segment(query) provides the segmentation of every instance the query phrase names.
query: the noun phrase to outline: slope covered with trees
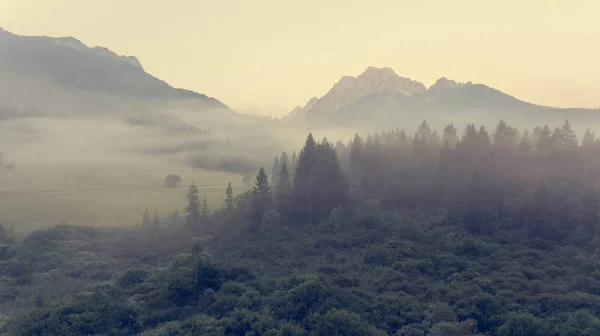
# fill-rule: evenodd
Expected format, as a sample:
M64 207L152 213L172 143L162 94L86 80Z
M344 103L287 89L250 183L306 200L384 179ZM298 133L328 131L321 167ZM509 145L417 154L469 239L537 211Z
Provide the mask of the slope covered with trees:
M210 213L195 185L190 187L185 217L156 218L152 224L148 212L144 217L147 224L132 229L108 230L63 226L35 233L18 245L6 235L0 253L2 331L16 335L459 335L600 335L600 280L598 250L599 175L600 143L590 130L579 140L568 121L555 129L545 126L522 132L502 121L492 131L470 124L461 135L451 124L438 134L424 121L413 135L401 130L354 137L349 143L317 141L310 134L298 155L282 154L273 166L270 179L263 167L258 172L254 189L235 197L230 185L224 193L222 210Z

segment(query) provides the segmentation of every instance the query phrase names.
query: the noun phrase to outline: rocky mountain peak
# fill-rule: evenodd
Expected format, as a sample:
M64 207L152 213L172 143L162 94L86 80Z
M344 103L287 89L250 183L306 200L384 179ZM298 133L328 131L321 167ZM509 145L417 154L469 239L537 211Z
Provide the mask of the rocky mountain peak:
M350 76L342 76L339 81L335 83L328 93L319 99L313 98L303 107L298 107L290 114L295 114L303 112L319 113L339 109L353 104L365 96L380 94L386 94L411 96L423 93L428 91L424 84L410 79L398 76L394 70L388 67L380 68L369 66L365 71L356 77Z
M466 83L460 83L453 80L451 80L445 77L441 77L441 78L437 80L435 84L430 87L429 90L437 90L442 89L457 88L462 87L473 84L470 81Z

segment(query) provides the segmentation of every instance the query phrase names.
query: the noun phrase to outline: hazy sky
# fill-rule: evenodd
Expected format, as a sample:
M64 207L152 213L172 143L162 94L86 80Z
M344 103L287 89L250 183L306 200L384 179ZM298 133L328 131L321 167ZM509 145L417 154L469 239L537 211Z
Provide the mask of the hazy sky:
M507 0L499 1L467 0L301 0L175 0L169 1L123 0L0 0L0 26L15 33L30 35L73 36L87 44L105 46L120 54L137 55L147 71L175 86L187 88L216 97L239 111L279 115L315 96L321 96L343 75L359 75L368 65L393 67L399 75L421 81L429 86L442 76L457 80L485 83L529 102L557 106L600 107L600 0Z

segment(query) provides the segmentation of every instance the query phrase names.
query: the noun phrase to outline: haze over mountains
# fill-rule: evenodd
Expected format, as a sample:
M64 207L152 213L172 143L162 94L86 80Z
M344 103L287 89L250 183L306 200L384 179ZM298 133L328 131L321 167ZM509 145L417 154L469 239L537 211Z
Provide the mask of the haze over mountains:
M186 100L192 101L202 108L227 108L224 104L215 99L192 91L177 89L145 72L140 62L133 56L120 56L106 48L98 47L90 48L73 37L59 38L52 38L41 36L20 36L0 29L0 71L2 75L0 82L2 106L5 110L18 108L19 112L54 115L53 107L76 108L78 103L88 103L85 110L93 111L97 106L89 101L100 98L108 100L124 99L129 101L138 100L159 100L163 101Z
M130 158L132 154L150 155L165 160L178 160L209 168L216 167L233 170L218 162L236 157L240 161L255 159L250 157L251 150L245 144L252 144L252 150L259 148L270 160L275 142L265 128L272 120L268 118L240 114L233 111L220 101L200 93L176 88L146 72L138 58L131 56L121 56L103 47L89 47L73 37L55 38L40 36L20 36L0 29L0 145L0 150L10 161L39 163L44 162L113 160L116 154L120 160Z
M172 132L189 126L212 130L214 136L225 142L236 138L241 143L248 144L250 139L262 139L262 143L275 139L286 148L296 143L306 131L328 130L330 136L333 128L341 130L337 135L343 138L356 131L369 132L385 130L397 127L411 129L425 119L435 128L440 129L450 122L462 128L466 123L473 122L491 126L502 119L521 128L532 128L541 124L561 124L567 117L579 131L598 122L599 110L554 108L525 102L488 86L469 82L461 83L442 77L430 88L415 80L402 77L390 68L378 68L370 66L359 76L344 76L321 98L314 97L280 120L241 114L229 109L225 103L200 93L176 88L145 72L142 63L135 56L122 56L103 47L89 47L73 37L59 38L16 35L0 29L0 120L12 120L24 117L50 117L62 119L115 119L133 126L142 125L153 127L170 136L169 141L173 141ZM167 144L136 145L136 149L145 152L168 153L188 151L200 145L187 141ZM12 139L22 136L22 131L40 128L31 122L16 129L13 124L3 124L3 129L10 128ZM87 124L100 132L103 127L97 124ZM160 138L152 132L153 141Z
M392 127L416 124L425 118L436 127L442 127L448 123L473 122L487 124L503 119L531 127L540 123L560 123L566 118L576 122L587 124L596 122L600 114L600 110L580 109L562 109L538 105L523 101L488 86L469 82L461 83L442 77L428 89L423 83L399 76L392 68L378 68L370 66L361 74L356 77L344 76L321 98L313 97L303 106L296 107L284 120L294 123L302 123L311 128L334 127L348 127L360 130L375 131Z

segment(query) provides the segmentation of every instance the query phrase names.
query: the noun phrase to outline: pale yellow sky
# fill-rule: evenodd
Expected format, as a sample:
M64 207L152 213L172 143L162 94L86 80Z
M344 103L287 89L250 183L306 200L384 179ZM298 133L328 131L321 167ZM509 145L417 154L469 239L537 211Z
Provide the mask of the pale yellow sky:
M400 75L424 82L428 86L443 76L460 81L470 81L486 84L533 103L563 107L600 107L600 1L596 0L346 0L214 0L173 0L169 1L123 0L0 0L0 26L15 33L28 35L73 36L87 44L104 46L120 54L137 56L148 72L174 85L214 96L239 111L278 115L285 113L314 96L322 96L342 75L359 75L368 65L392 67Z

